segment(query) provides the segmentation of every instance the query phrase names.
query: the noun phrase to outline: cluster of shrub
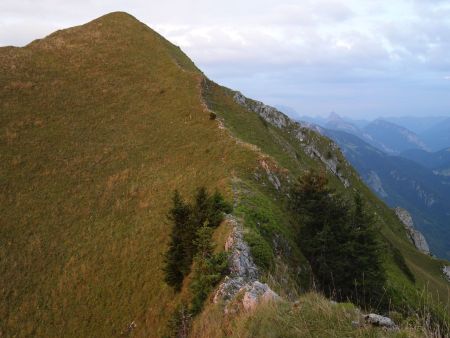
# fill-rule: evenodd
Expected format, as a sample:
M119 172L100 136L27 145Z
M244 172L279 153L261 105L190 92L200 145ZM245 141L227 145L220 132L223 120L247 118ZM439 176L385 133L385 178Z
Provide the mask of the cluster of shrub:
M169 246L164 258L164 266L165 282L176 290L180 291L185 277L193 268L190 286L192 293L191 307L189 310L190 314L194 315L200 312L206 298L225 273L227 268L227 255L223 252L214 254L214 246L212 240L212 234L214 230L222 222L225 213L230 213L232 209L231 205L226 202L221 194L217 191L211 196L203 186L197 190L193 205L185 201L179 192L175 191L172 199L173 205L169 212L169 218L172 224L172 231Z
M356 193L352 204L330 187L325 173L310 171L300 177L291 194L291 204L299 226L298 239L299 246L311 265L316 285L323 292L328 296L340 301L351 301L365 307L382 307L385 294L384 284L386 280L385 273L382 263L382 255L379 236L375 227L373 217L367 212L363 201L360 195Z
M298 244L310 264L314 277L315 285L327 296L340 301L351 301L365 307L384 307L386 276L382 263L382 249L373 217L368 213L360 195L356 192L352 203L330 187L325 173L312 171L307 171L295 184L290 195L291 207L297 219L298 229ZM212 234L215 228L222 222L225 213L230 213L232 208L218 191L210 195L205 188L199 188L195 194L193 203L186 202L178 191L174 191L172 207L169 212L169 218L172 224L172 229L169 246L164 258L165 282L177 291L181 290L185 276L191 273L191 279L189 285L192 295L190 306L182 305L183 311L177 311L176 316L177 322L200 312L207 297L227 271L227 253L214 253ZM176 327L184 327L178 323Z

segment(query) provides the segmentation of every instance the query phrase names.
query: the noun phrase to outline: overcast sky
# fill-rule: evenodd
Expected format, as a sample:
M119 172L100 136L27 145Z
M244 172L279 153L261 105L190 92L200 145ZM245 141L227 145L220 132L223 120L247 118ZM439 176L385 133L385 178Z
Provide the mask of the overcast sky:
M105 1L83 0L0 0L0 45L22 46L55 30L81 24L112 11L122 10L130 13L181 47L210 78L229 87L242 91L246 95L269 104L291 107L301 115L326 115L333 111L346 116L364 118L379 116L422 115L450 115L450 1L426 0L249 0L245 1L177 0L113 0Z

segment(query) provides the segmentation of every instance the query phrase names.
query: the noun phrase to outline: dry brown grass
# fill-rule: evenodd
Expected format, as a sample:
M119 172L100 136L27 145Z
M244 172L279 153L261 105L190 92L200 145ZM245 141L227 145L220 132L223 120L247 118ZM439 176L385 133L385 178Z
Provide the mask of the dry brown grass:
M175 305L186 294L176 295L162 281L161 264L170 229L166 216L173 190L178 189L188 197L201 184L212 190L217 188L231 198L230 180L232 171L251 172L256 164L254 154L237 145L209 116L201 101L199 87L200 75L157 34L125 14L117 13L67 31L61 31L21 49L0 49L0 152L1 156L0 173L0 261L0 333L9 336L117 336L134 320L137 325L135 333L145 336L160 336Z
M362 319L360 310L349 303L335 304L318 294L313 292L302 295L294 302L279 301L262 303L253 311L249 312L244 310L240 307L233 307L237 312L224 313L222 304L209 304L207 308L193 324L190 337L199 338L216 338L233 337L237 338L260 337L272 338L279 337L309 337L313 338L318 337L394 337L415 338L426 337L435 338L439 337L437 332L418 326L412 326L406 322L401 324L399 331L391 331L366 325ZM359 327L352 326L352 321L361 323Z

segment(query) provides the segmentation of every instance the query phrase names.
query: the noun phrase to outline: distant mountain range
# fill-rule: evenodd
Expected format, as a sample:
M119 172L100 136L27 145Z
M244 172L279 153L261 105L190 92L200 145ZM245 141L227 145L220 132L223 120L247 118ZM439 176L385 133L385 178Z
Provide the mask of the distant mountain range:
M445 148L450 147L450 118L447 118L420 134L421 137L424 141L433 151L437 151Z
M383 117L383 119L395 124L399 125L410 130L419 135L425 132L447 119L449 117L441 116L402 116L400 117Z
M403 127L382 119L376 119L364 128L364 135L367 135L370 141L369 142L388 153L392 154L396 154L409 149L416 149L427 150L427 147L417 134Z
M404 127L380 118L370 122L362 120L353 120L342 117L335 113L331 113L326 119L318 118L302 117L301 120L316 124L327 129L338 130L346 132L356 136L375 147L389 154L399 154L404 151L411 149L429 150L427 146L417 134L410 130Z
M395 155L399 155L403 152L413 149L419 149L424 151L435 152L450 147L450 117L388 117L378 118L372 121L360 119L354 119L342 117L335 113L330 113L328 117L318 117L302 116L299 120L304 121L318 125L324 128L343 131L357 136L366 142L388 154ZM292 108L285 107L283 109L289 114L296 114Z
M402 157L407 158L418 163L427 168L432 169L435 175L448 176L450 177L450 147L436 152L429 152L417 149L412 149L402 152L401 155Z
M408 210L411 214L418 229L423 232L431 247L431 251L438 256L449 258L450 254L449 240L450 236L450 176L435 175L432 169L414 162L422 160L426 162L426 157L428 153L422 150L417 150L406 152L412 159L388 155L356 136L340 130L322 129L322 133L335 141L340 147L346 157L357 170L362 178L380 198L393 208L399 206ZM439 166L445 163L449 164L450 151L446 150L432 157L435 164ZM415 155L416 159L412 160Z
M354 120L332 113L326 118L301 117L301 120L308 122L320 132L335 141L340 147L347 158L356 169L362 178L371 189L391 207L402 207L410 212L418 229L424 234L430 245L432 253L441 257L450 258L450 118L441 117L381 118L372 121Z

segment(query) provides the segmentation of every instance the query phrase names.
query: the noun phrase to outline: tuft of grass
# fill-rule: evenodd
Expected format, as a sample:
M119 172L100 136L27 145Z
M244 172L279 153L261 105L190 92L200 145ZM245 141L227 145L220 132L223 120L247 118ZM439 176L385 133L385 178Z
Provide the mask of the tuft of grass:
M253 259L256 265L264 269L264 270L268 270L273 264L274 256L272 248L270 244L258 233L254 231L250 231L245 234L244 239L248 244L250 248Z
M332 303L320 294L314 292L310 292L301 296L294 302L281 301L260 303L253 312L240 311L226 315L223 314L223 307L219 305L211 305L192 326L191 337L209 337L213 338L228 337L337 337L435 337L438 331L432 331L415 323L401 322L399 331L390 331L364 324L361 311L351 303ZM352 324L354 322L360 325Z

